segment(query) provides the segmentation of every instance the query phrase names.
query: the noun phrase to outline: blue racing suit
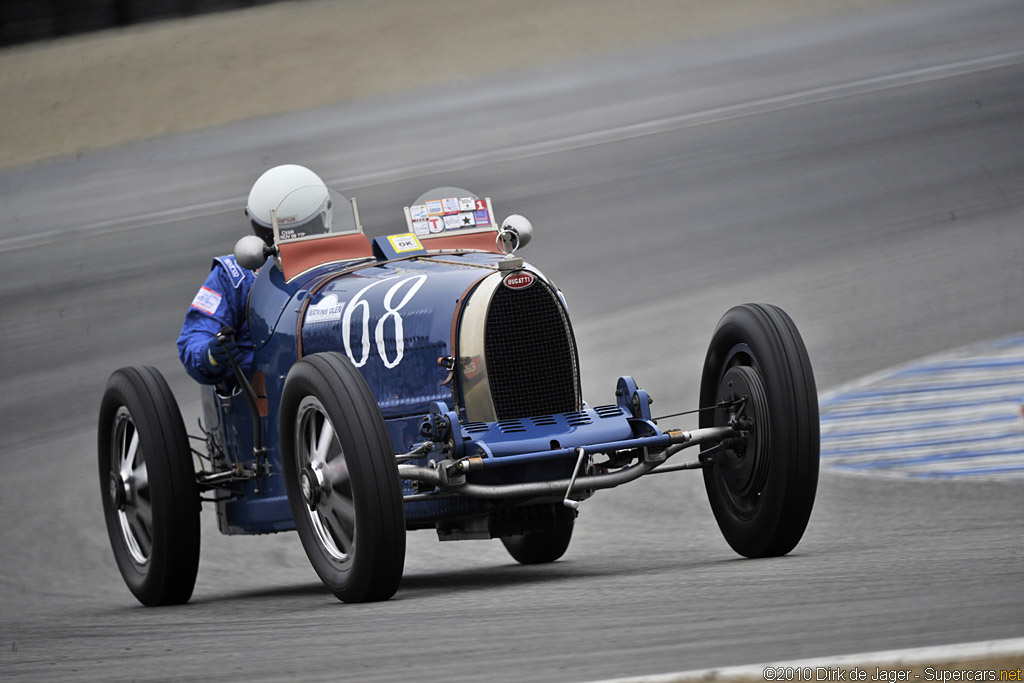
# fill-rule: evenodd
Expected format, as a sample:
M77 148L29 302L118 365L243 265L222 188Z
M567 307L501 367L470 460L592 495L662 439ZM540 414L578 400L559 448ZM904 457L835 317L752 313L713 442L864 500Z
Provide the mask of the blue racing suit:
M226 324L234 330L238 353L233 356L245 374L250 375L253 353L253 346L248 325L246 308L249 292L255 279L255 273L239 266L232 254L213 259L210 273L193 300L187 313L177 343L180 358L187 373L202 384L215 384L232 379L231 367L212 367L208 358L208 344Z

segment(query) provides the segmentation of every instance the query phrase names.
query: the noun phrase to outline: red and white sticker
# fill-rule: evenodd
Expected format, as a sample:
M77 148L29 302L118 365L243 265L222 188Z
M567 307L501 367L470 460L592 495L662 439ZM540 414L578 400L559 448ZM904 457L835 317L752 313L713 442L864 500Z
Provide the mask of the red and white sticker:
M503 282L506 287L515 290L521 290L530 287L536 279L533 274L525 271L511 273L504 278Z
M221 294L209 288L204 286L199 291L191 303L191 307L212 316L216 311L222 299Z
M460 207L458 198L451 197L453 198L444 198L442 201L443 209L445 214L460 213Z
M463 373L467 379L471 379L477 375L481 369L481 360L479 356L472 356L470 357L465 357L461 358Z

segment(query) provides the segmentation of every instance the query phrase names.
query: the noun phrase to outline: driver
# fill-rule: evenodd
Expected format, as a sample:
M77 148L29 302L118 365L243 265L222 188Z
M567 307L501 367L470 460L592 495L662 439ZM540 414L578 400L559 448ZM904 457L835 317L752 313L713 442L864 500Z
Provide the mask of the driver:
M209 274L188 308L177 344L180 358L188 374L202 384L217 384L231 378L230 353L247 376L250 372L253 351L246 311L248 295L255 278L254 273L238 265L233 254L214 258ZM331 205L328 189L320 177L308 168L296 165L283 165L269 169L258 178L250 192L245 210L255 233L269 246L273 246L275 238L271 213L275 209L280 237L329 232L331 225ZM234 330L234 338L224 345L217 340L217 334L226 325Z

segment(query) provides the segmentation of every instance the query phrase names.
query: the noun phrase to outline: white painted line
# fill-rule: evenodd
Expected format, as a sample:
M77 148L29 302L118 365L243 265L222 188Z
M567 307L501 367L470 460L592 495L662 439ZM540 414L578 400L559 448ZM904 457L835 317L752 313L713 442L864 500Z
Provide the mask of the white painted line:
M986 71L1024 63L1024 51L1015 51L813 88L705 110L670 116L522 145L513 146L439 160L408 165L404 167L326 180L329 186L350 189L395 182L425 175L459 171L497 163L522 160L736 119L891 89ZM0 253L52 243L67 235L101 234L147 227L196 217L212 210L220 211L242 206L243 198L221 200L195 205L98 222L73 228L0 239Z
M817 668L868 669L868 681L873 677L875 667L890 670L926 665L955 669L958 662L994 657L1021 656L1024 665L1024 638L984 641L971 643L882 651L728 667L593 681L589 683L690 683L696 681L723 681L752 679L765 680L765 671L771 669L810 669L813 673Z

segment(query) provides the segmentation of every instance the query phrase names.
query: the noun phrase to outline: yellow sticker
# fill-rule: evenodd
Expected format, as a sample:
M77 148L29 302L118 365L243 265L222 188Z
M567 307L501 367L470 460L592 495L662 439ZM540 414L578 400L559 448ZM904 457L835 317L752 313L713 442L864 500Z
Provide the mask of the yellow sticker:
M401 253L422 250L423 246L414 233L407 233L403 234L387 236L389 241L396 253Z

